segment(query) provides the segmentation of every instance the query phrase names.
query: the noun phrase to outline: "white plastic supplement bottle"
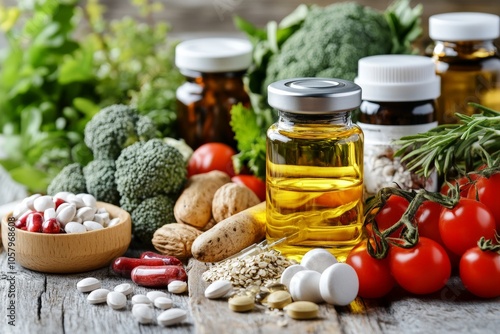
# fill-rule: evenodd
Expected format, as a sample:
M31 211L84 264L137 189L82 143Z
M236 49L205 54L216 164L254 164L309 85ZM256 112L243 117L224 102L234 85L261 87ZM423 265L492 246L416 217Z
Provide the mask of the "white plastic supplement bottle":
M374 195L383 187L399 185L404 190L424 188L431 191L437 191L437 178L435 174L429 178L425 179L410 171L400 157L395 157L395 152L400 148L392 143L404 136L425 132L437 126L436 98L440 97L440 78L435 74L433 60L427 57L412 55L380 55L360 59L358 65L358 75L355 81L362 89L362 101L360 108L358 124L362 129L365 135L364 158L364 192L365 198Z
M285 256L299 261L305 253L314 248L324 248L341 260L345 258L350 249L362 239L363 134L361 130L351 119L351 111L357 108L361 101L361 89L355 84L345 80L326 78L295 78L272 83L268 88L268 103L279 111L279 120L267 130L267 142L266 185L267 189L266 212L267 218L267 240L269 244L286 237L285 241L275 247Z

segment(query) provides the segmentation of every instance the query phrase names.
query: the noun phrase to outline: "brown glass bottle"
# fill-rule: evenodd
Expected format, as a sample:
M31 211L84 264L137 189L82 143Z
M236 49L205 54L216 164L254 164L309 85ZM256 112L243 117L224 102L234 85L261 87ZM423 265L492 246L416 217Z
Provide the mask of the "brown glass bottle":
M448 124L457 123L456 113L471 115L478 110L468 103L474 102L496 110L500 110L500 59L498 51L493 42L499 35L500 18L496 15L483 13L445 13L431 16L429 20L429 33L434 42L425 53L433 58L436 64L436 72L441 76L441 95L438 99L438 124Z
M243 79L246 70L251 62L251 45L247 40L227 38L207 38L181 42L176 49L176 64L187 81L177 89L177 113L180 136L194 149L207 142L219 142L231 145L236 151L236 143L230 123L230 112L233 105L241 103L245 106L250 106L250 100L244 86Z

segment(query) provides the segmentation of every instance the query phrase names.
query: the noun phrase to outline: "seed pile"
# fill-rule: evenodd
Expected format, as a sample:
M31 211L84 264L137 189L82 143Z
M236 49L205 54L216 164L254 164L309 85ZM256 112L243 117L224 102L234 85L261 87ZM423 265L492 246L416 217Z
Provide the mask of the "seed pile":
M253 285L261 286L274 282L279 281L281 275L284 270L291 265L296 264L296 262L280 255L277 251L271 250L259 254L242 258L232 258L213 265L208 270L203 273L202 278L208 282L213 282L219 280L226 280L231 282L235 288L242 287L247 287Z

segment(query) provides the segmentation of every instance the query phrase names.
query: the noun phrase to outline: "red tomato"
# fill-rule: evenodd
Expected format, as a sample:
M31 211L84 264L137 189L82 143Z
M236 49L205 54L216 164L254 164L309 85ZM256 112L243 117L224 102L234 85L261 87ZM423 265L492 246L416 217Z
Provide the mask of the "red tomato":
M443 207L438 203L430 201L426 201L421 204L416 213L415 218L415 222L418 226L419 236L426 237L435 241L442 245L443 244L439 229L439 218Z
M365 298L379 298L384 296L391 291L395 284L395 281L390 272L389 263L388 258L380 260L374 258L370 256L367 250L367 241L364 240L351 250L346 259L346 263L352 266L356 272L359 280L359 287L358 296Z
M451 273L451 266L450 261L443 247L433 240L423 237L421 237L416 245L412 248L407 249L395 246L391 246L389 253L389 263L392 274L396 281L401 287L410 292L416 294L427 294L435 292L443 288L450 277Z
M223 171L224 172L231 176L235 175L232 157L237 153L233 148L223 143L215 143L207 143L202 145L193 152L188 164L188 176L209 172L215 170Z
M460 187L460 197L468 197L468 193L473 183L473 180L478 177L477 176L476 174L470 174L469 177L465 176L461 177L457 179L449 180L443 184L440 190L440 193L447 195L450 188L450 185L454 187L457 183L457 181Z
M495 173L488 178L484 177L479 177L476 182L474 186L469 188L468 194L468 198L473 199L478 199L482 203L486 205L494 216L496 223L496 228L500 233L500 203L498 199L498 192L500 189L500 173Z
M500 296L500 254L492 251L483 251L478 247L473 247L466 251L463 255L461 259L459 268L460 272L460 277L466 289L477 296L485 298L492 298Z
M396 195L391 195L385 204L380 210L375 217L375 220L380 231L382 232L393 225L398 222L406 210L410 203L404 198ZM390 235L390 237L399 237L403 227L401 227ZM367 225L367 232L371 235L372 230L371 225Z
M471 199L461 198L458 204L452 209L443 208L439 220L439 228L441 237L445 246L454 253L461 256L466 251L470 248L475 247L480 238L493 239L495 235L495 220L490 210L482 203Z
M252 190L259 198L262 202L266 200L266 185L264 181L263 181L259 178L253 175L236 175L231 178L232 182L240 184L245 186Z

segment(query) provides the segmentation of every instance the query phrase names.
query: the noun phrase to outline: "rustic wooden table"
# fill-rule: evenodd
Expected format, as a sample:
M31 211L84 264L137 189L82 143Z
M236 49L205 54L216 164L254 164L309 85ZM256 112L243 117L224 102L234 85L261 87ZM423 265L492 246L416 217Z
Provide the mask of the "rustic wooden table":
M110 289L129 280L115 276L109 268L84 273L69 275L44 274L24 269L16 264L12 266L4 249L0 257L0 334L19 333L159 333L163 332L176 333L238 334L249 333L297 334L308 333L499 333L500 323L500 299L482 300L474 297L465 291L457 277L452 278L443 290L433 295L422 297L411 296L399 290L393 291L387 298L378 300L364 300L358 299L346 307L334 307L330 305L321 305L319 319L298 322L283 315L270 313L263 307L256 307L253 312L240 314L229 310L225 300L209 300L204 297L204 288L208 285L201 280L201 274L207 268L206 264L191 260L187 265L189 280L189 293L171 296L175 306L188 311L188 318L182 324L167 328L156 325L140 325L132 318L130 301L126 309L119 311L113 310L105 304L93 306L86 301L86 295L77 291L76 284L82 278L92 276L102 280L103 287ZM135 286L134 294L149 292L147 288Z

